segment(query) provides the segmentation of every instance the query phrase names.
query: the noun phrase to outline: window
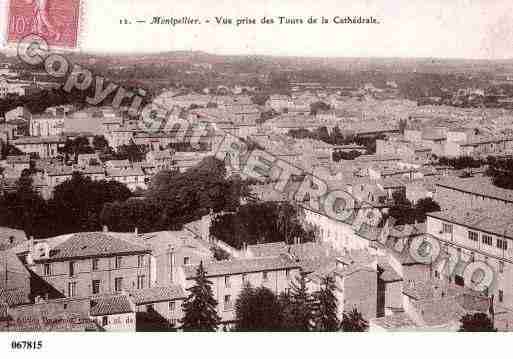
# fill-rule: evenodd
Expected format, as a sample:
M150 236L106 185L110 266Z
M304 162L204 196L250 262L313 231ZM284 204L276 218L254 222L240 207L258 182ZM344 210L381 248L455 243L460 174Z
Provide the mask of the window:
M122 257L119 257L119 256L115 258L115 268L117 269L121 268L122 264Z
M184 265L188 265L189 263L190 258L188 257L184 257L183 259L183 263Z
M437 269L436 271L435 269L434 274L435 278L438 279L439 279L440 275Z
M247 281L247 275L246 274L242 274L242 282L244 285Z
M145 276L146 275L138 275L137 278L137 289L142 289L144 288Z
M285 275L288 280L290 277L290 270L288 269L285 270Z
M497 239L496 244L497 248L504 249L502 250L507 250L507 240L503 239Z
M230 278L229 276L225 276L224 279L225 286L226 288L230 288Z
M262 273L262 277L263 281L267 281L268 279L268 273L269 272L265 271Z
M498 293L498 298L499 302L501 302L502 304L503 300L503 290L499 290Z
M92 271L97 271L98 269L99 259L97 258L93 258L92 261Z
M452 234L453 230L453 228L452 224L443 223L442 228L442 233L448 233Z
M72 297L76 296L76 282L69 282L68 285L68 297Z
M479 238L479 237L478 233L473 231L469 231L468 234L468 238L472 241L477 242Z
M102 326L107 326L108 324L108 318L107 316L103 316L102 319Z
M115 279L115 291L118 292L122 290L122 279L124 278L118 277L116 278Z
M50 263L46 263L45 265L44 263L43 270L43 274L46 276L51 275L51 265Z
M169 302L169 310L170 312L174 312L176 308L176 305L174 301L170 301L172 302Z
M70 277L74 276L75 272L75 262L71 261L69 263L69 275Z
M100 292L100 280L93 280L92 283L92 294L99 294Z
M504 262L500 261L499 262L499 273L503 273L504 271Z
M139 255L138 258L138 267L140 268L144 266L144 255Z
M484 235L483 233L482 238L482 242L487 245L492 246L493 244L492 236L488 235Z
M230 310L232 308L231 297L230 295L225 295L224 298L224 309L226 310Z
M458 275L455 275L454 279L454 283L457 285L462 286L464 286L464 278Z

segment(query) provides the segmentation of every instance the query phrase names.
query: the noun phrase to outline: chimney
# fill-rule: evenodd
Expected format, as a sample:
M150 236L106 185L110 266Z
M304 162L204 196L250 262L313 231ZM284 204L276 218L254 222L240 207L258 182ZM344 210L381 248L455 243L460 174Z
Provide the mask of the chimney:
M138 233L138 227L135 227L134 229L134 233L137 237Z
M103 229L102 227L103 232L108 232L108 226L107 225L103 225Z

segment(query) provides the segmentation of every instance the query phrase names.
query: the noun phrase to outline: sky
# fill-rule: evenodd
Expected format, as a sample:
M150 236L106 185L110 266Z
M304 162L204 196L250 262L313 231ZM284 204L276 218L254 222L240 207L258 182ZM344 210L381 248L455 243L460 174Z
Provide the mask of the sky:
M500 59L513 58L513 0L292 0L253 0L249 1L225 0L107 0L83 0L80 45L83 51L108 52L157 52L179 50L196 50L220 54L231 54L336 57L421 57L485 59ZM281 16L294 17L323 16L331 20L336 16L374 16L381 23L374 25L335 24L271 25L259 24L261 17L274 18ZM173 17L191 16L199 18L203 23L199 25L149 25L154 16ZM256 18L257 25L216 25L215 16ZM5 30L8 0L0 0L0 29ZM133 21L133 25L120 25L121 18ZM146 20L147 24L136 24L135 20Z

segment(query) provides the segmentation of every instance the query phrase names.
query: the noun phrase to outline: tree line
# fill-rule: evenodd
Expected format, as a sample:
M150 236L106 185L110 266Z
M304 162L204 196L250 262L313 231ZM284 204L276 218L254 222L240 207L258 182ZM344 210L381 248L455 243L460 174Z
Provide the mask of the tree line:
M284 241L291 244L295 238L300 238L302 242L313 241L315 237L314 231L306 231L303 227L301 221L301 210L296 206L287 202L267 202L251 203L240 205L235 212L221 213L215 216L211 224L210 233L216 238L236 248L241 249L244 244L250 245L264 243L277 242Z
M83 231L98 231L106 224L111 230L124 232L133 231L136 227L142 232L178 229L188 222L196 220L211 212L232 211L239 205L240 199L247 191L245 183L239 179L226 179L224 163L210 156L194 167L183 173L171 171L162 171L154 177L145 196L137 199L125 185L116 181L94 181L78 172L73 173L72 177L56 186L51 199L45 201L34 186L33 179L29 171L25 171L16 184L16 188L12 193L6 192L0 196L0 205L3 209L0 214L0 225L25 230L27 234L37 237L46 237Z

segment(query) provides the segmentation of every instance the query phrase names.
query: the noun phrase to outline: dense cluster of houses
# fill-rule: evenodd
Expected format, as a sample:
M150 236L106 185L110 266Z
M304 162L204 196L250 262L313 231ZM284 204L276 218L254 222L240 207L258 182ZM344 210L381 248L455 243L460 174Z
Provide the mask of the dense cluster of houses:
M493 313L494 325L501 330L510 330L513 323L513 289L510 285L513 265L513 220L509 214L513 206L513 191L500 189L479 173L463 180L452 168L432 164L433 157L508 155L513 149L513 139L505 135L484 136L472 127L464 128L429 126L399 130L396 121L413 109L397 99L397 84L391 81L384 90L368 84L362 89L327 91L312 84L298 84L291 95L272 94L263 106L257 105L245 94L222 95L165 93L158 98L171 110L172 121L156 131L147 132L122 109L107 107L77 109L71 106L51 107L41 114L33 114L21 107L5 114L5 121L0 124L0 144L13 146L25 154L8 156L1 163L1 191L11 191L24 170L30 170L34 185L44 198L50 198L55 188L77 172L96 180L113 180L123 183L132 191L144 190L153 176L160 171L170 169L186 170L213 153L225 133L237 136L324 181L330 191L340 190L386 214L399 196L415 204L421 199L432 198L440 205L442 211L428 213L426 223L415 223L413 232L396 225L385 233L377 226L354 226L352 222L337 220L300 202L303 226L315 229L315 242L286 241L233 248L209 235L210 214L178 231L117 233L104 228L102 232L72 233L50 238L26 238L23 231L0 227L0 330L114 330L177 329L183 314L181 306L195 278L197 267L201 261L212 284L222 329L229 329L235 322L235 302L245 283L267 287L277 294L288 291L301 270L306 272L310 291L319 290L322 278L328 275L335 278L339 315L356 307L368 322L370 331L431 330L457 330L462 315L478 312ZM95 136L103 136L114 151L131 144L139 145L145 152L144 161L132 162L126 159L102 161L98 153L79 154L69 164L59 158L66 140L84 136L91 144ZM332 131L335 127L362 136L384 135L385 139L377 140L375 154L356 144L336 146L308 138L299 139L288 136L290 130L317 130L320 126ZM408 252L409 244L418 240L435 241L444 255L456 254L462 265L450 269L420 262ZM463 273L468 263L486 262L495 272L494 285L485 292L473 291ZM290 197L267 183L253 186L253 199L259 201L287 201ZM335 151L357 151L360 155L354 159L334 162L332 156ZM229 260L214 260L213 248L218 247L229 253ZM311 104L322 101L331 108L311 113ZM276 116L264 121L261 115L272 110ZM194 130L209 125L207 133ZM0 97L5 86L6 82L0 82Z

